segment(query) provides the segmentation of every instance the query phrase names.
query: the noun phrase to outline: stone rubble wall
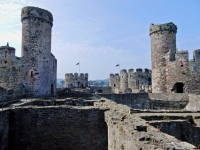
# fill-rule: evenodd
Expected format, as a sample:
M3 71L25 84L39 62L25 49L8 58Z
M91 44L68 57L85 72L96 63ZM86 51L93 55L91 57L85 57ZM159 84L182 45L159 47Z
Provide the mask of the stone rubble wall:
M7 110L5 111L1 111L0 114L0 150L4 150L8 149L8 140L9 136L8 138L9 130L9 111Z
M198 103L199 96L197 95L191 94L191 95L179 93L156 93L158 94L150 93L133 93L131 94L99 94L100 96L108 99L119 104L125 105L133 109L146 109L161 110L159 109L168 110L185 110L187 107L189 111L190 110L195 110L190 106L195 105L193 102L192 102L195 97L195 103Z
M28 107L24 108L17 108L6 111L0 111L1 118L0 123L0 150L9 149L27 149L38 150L45 149L43 150L52 149L87 149L102 150L106 150L108 146L107 143L108 142L107 135L107 126L104 120L104 110L101 110L90 107L82 109L77 107L78 108L58 107L36 107L34 108Z
M142 149L146 150L157 149L181 149L188 150L195 149L195 146L192 145L186 142L183 142L172 136L168 134L166 134L160 131L157 126L153 127L147 122L139 116L142 114L135 113L131 114L130 113L130 107L127 106L129 105L120 104L109 99L101 96L101 100L100 101L95 103L95 107L97 107L101 109L105 109L109 110L105 112L105 119L107 123L108 127L108 149L111 150L121 150ZM163 115L161 114L156 114L156 116L159 115ZM177 129L178 131L182 131L179 129ZM144 113L143 115L146 116Z

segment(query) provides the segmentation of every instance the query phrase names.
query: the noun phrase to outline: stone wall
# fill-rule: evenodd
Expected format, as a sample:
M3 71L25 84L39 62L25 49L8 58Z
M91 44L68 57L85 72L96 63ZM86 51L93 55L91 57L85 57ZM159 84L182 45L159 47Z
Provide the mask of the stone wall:
M135 94L98 94L102 97L104 97L112 101L118 103L116 104L121 104L129 106L130 108L137 109L149 109L150 107L150 102L149 95L146 93L139 93Z
M21 58L15 56L15 50L14 48L9 46L9 44L6 45L8 46L1 46L0 49L0 59L1 63L0 64L0 86L6 89L10 89L14 88L21 82L22 78L22 63Z
M91 87L89 88L91 93L111 93L111 87Z
M9 125L9 111L0 111L0 150L4 150L8 149L8 141Z
M191 122L185 121L165 121L161 122L157 122L151 123L149 124L155 127L159 126L161 127L160 131L164 133L166 133L173 136L178 139L182 141L187 141L187 142L199 147L200 145L200 136L199 131L200 133L200 129L199 127L195 127L195 125L190 123Z
M127 106L133 109L152 109L156 110L163 109L168 110L166 109L173 110L178 110L185 109L189 102L192 97L196 99L196 102L198 101L199 96L194 95L192 94L189 96L188 94L172 93L166 94L168 93L156 93L158 94L150 93L134 93L130 94L98 94L102 97L104 97L118 104L122 104ZM191 103L190 106L194 105L196 104ZM189 108L188 106L188 110L192 110Z
M7 95L7 90L1 87L0 88L0 102L5 100L5 96Z
M10 114L10 118L9 141L9 149L35 149L41 149L45 150L50 149L97 149L102 150L107 148L107 140L108 142L107 133L107 126L104 120L104 111L102 110L92 108L84 109L74 109L59 107L52 107L46 108L28 108L11 110Z

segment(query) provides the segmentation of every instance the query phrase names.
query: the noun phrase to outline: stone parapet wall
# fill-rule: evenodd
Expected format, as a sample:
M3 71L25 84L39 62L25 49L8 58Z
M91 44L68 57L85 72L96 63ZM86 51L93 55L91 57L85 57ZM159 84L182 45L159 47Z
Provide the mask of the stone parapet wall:
M167 110L178 110L185 109L189 102L191 98L192 97L198 100L199 96L195 95L192 96L192 94L189 96L188 94L170 93L169 94L165 93L156 93L158 94L150 93L133 93L131 94L99 94L99 95L119 104L125 105L133 109L153 109L157 110L162 109Z
M21 20L23 23L23 20L31 18L42 19L40 20L45 21L51 24L52 26L53 24L53 18L52 14L48 11L37 7L27 6L29 7L24 7L21 11Z
M111 87L90 87L87 89L89 89L91 93L111 93Z

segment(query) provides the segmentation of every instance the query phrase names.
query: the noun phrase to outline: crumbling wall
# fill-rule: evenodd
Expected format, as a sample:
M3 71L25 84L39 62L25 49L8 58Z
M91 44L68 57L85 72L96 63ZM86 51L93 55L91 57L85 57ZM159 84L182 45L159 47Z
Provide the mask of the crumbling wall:
M137 109L149 109L150 107L150 102L149 95L146 93L133 93L131 94L100 94L101 97L104 97L110 99L112 101L117 102L115 103L126 105L130 107L130 108Z
M190 94L188 94L189 98L189 102L185 109L189 111L199 111L200 105L200 101L199 103L200 99L200 95Z
M149 124L155 127L160 126L160 131L164 133L166 133L173 136L178 139L182 141L187 141L187 142L192 144L198 147L199 149L200 143L200 136L199 131L200 133L200 129L199 127L195 127L194 125L187 121L166 121L162 122L157 122L151 123Z
M7 110L5 111L0 111L0 150L4 150L8 149L8 140L9 124L9 111Z
M107 126L104 120L104 111L102 110L92 108L84 109L73 109L61 107L52 107L46 108L32 108L16 109L11 111L10 116L9 144L9 149L21 150L22 149L34 149L32 150L41 149L45 150L54 149L87 149L102 150L107 149L107 140L108 142L107 133Z
M152 109L157 110L161 109L178 110L185 109L191 98L189 98L188 94L178 93L136 93L132 93L130 94L98 94L102 97L104 97L119 104L125 105L133 109ZM192 93L190 97L195 97L195 99L198 99L198 96L197 96L193 94Z

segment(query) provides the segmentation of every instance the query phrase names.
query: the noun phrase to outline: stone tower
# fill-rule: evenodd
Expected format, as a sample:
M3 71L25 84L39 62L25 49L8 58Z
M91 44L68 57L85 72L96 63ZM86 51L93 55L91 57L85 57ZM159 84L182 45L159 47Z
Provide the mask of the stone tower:
M134 89L135 85L135 77L134 70L133 69L129 69L128 72L128 88L133 89Z
M24 65L22 69L24 70L26 79L23 84L27 87L28 87L28 92L31 92L35 94L33 95L55 95L56 87L56 69L57 63L55 58L51 52L51 31L53 24L53 18L52 14L48 11L40 8L34 7L24 7L22 10L21 14L22 28L22 51L23 65Z
M122 69L120 72L120 88L123 92L124 91L128 88L128 77L127 70L126 69Z
M168 52L169 56L168 59L171 61L175 61L176 45L176 40L177 26L171 22L169 23L157 25L151 24L150 28L151 46L151 50L152 70L152 93L162 93L167 92L166 89L166 81L167 81L166 77L167 71L166 64L166 60L167 58L165 57Z

